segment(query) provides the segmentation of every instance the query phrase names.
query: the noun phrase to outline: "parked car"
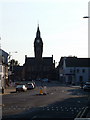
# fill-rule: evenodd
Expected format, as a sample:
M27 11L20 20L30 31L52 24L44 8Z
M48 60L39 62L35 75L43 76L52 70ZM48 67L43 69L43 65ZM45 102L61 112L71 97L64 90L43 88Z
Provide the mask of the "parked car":
M27 89L28 90L36 88L35 87L33 83L29 83L26 85Z
M34 80L32 80L32 82L34 85L35 88L36 86L36 84Z
M41 81L41 78L37 78L36 81Z
M27 87L24 85L17 85L16 88L16 92L22 91L24 91L22 92L27 91Z
M48 78L45 78L41 80L44 82L48 82L49 81Z
M90 91L90 82L86 82L84 86L83 87L84 91Z

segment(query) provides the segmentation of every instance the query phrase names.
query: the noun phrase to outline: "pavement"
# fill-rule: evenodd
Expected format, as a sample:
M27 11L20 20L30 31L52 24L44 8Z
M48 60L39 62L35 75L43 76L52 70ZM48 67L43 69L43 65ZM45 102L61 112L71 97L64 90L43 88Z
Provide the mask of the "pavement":
M6 87L8 88L4 89L4 93L1 93L0 91L0 95L4 95L11 94L11 93L16 91L15 87Z

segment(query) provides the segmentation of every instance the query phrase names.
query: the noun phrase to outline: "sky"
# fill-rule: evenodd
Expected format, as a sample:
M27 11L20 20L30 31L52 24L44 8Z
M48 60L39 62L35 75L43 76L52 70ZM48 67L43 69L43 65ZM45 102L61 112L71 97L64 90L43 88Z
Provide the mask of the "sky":
M54 61L55 59L57 66L60 59L61 57L66 56L75 56L83 58L88 57L88 19L84 19L83 17L88 15L88 4L89 0L0 0L0 33L1 41L0 39L1 48L12 55L11 58L18 60L18 61L22 66L25 62L25 54L29 57L34 57L34 40L36 36L36 34L38 23L39 25L40 30L41 34L41 37L43 41L43 57L50 57L53 55ZM18 51L17 52L17 53L14 52Z

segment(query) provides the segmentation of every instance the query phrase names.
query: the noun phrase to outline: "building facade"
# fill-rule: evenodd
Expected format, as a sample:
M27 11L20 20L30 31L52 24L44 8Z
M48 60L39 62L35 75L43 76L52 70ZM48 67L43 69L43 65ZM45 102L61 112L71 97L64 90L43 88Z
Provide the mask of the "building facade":
M6 88L6 85L8 85L8 53L1 49L0 50L0 87Z
M61 82L71 84L81 84L82 82L85 83L86 81L90 81L90 58L84 58L70 57L61 57L61 59L59 65L59 78Z
M35 57L29 57L25 56L25 64L23 65L24 69L24 79L26 80L39 79L43 78L47 78L52 80L55 79L55 61L53 59L53 54L52 57L42 57L43 51L43 42L41 36L40 29L39 31L39 26L38 24L36 35L36 37L34 41L34 53Z

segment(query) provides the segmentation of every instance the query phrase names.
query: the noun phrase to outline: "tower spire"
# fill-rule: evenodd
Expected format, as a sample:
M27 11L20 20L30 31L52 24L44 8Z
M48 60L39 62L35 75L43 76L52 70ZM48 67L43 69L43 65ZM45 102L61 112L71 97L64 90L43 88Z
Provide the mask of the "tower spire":
M43 43L42 39L40 35L39 24L38 24L37 28L36 37L34 43L34 48L35 58L39 59L38 60L42 58L43 48Z
M40 38L40 34L39 25L38 23L37 30L36 37L39 38Z

